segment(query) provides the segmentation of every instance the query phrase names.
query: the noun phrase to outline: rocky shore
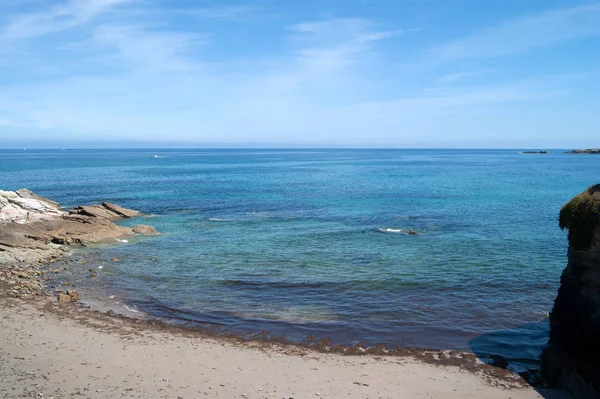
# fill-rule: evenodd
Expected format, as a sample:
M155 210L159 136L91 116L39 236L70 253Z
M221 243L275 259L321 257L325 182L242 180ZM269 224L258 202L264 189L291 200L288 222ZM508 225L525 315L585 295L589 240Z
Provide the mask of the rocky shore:
M132 228L116 225L114 221L141 216L139 211L124 208L117 205L104 202L100 204L79 206L65 212L57 202L41 197L26 189L21 189L16 191L0 191L0 288L12 295L23 298L41 294L46 283L51 280L51 275L60 271L52 266L62 261L71 248L79 248L94 244L104 244L115 243L117 239L137 234L146 235L155 235L159 233L151 226L139 225ZM65 302L78 299L78 293L72 289L59 295L59 300Z
M574 198L562 208L560 215L560 227L568 230L569 245L568 256L568 263L561 276L561 283L550 318L551 331L548 346L543 352L541 359L542 372L549 386L563 386L577 398L600 398L600 184L591 187Z

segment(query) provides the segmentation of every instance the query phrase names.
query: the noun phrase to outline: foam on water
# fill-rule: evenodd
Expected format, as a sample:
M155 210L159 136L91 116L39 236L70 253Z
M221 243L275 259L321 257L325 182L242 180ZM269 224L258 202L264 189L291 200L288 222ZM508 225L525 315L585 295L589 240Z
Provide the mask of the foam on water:
M384 233L401 234L408 234L408 232L407 230L391 228L378 228L377 230L380 232Z

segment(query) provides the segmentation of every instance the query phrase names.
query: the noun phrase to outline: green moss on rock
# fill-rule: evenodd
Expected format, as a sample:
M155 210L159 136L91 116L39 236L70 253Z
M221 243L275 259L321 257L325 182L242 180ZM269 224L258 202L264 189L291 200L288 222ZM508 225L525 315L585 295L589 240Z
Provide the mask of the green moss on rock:
M584 250L590 248L594 230L600 223L600 183L589 188L575 197L562 207L560 212L559 221L560 229L569 229L569 243L572 248L578 250Z

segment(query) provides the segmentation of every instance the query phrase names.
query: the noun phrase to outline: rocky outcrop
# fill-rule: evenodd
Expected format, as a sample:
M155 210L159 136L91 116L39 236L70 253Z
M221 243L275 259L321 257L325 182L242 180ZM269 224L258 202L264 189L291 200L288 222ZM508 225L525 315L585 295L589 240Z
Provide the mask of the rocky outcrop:
M140 216L140 212L108 203L79 206L66 212L55 202L38 196L26 189L14 191L0 191L0 265L19 261L24 262L33 262L39 259L57 255L68 250L68 246L109 243L120 237L133 234L152 235L158 234L152 226L138 225L133 228L121 226L114 223L115 220Z
M542 373L546 382L551 386L562 386L577 398L600 398L600 184L591 187L574 198L562 208L560 215L560 227L568 230L569 242L568 263L561 276L561 283L550 318L550 337L548 345L542 353L541 360Z
M126 218L132 218L142 215L139 211L124 208L114 204L104 202L100 205L78 206L69 211L69 215L81 215L102 218L109 220L116 220Z
M105 202L102 202L102 206L122 218L131 218L136 217L141 215L140 211L124 208L118 205Z
M37 196L29 190L25 189L21 189L16 191L4 191L0 190L0 223L14 221L27 221L28 215L30 221L39 220L46 220L61 216L64 212L57 203L48 199Z
M568 154L600 154L600 149L581 149L577 150L574 150L566 152Z
M133 227L132 231L137 234L146 235L156 235L158 234L157 230L153 227L148 225L141 225L141 224Z

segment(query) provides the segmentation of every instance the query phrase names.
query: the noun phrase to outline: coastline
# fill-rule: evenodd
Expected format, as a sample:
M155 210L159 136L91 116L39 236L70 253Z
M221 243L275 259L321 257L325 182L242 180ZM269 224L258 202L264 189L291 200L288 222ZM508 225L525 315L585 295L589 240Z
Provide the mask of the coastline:
M0 273L0 377L5 382L0 389L0 393L12 397L67 397L78 395L93 398L130 396L159 397L236 397L240 398L361 397L507 398L569 398L562 390L535 390L522 377L503 368L485 364L474 354L455 351L411 348L373 348L333 346L325 339L302 343L288 342L259 334L248 336L229 334L209 329L191 329L165 323L153 318L138 319L109 311L101 311L78 301L60 302L47 289L54 281L55 262L30 266L26 268L1 268ZM17 287L25 287L29 292L14 294L15 282Z
M74 303L60 304L51 298L42 296L30 300L14 299L2 294L0 304L0 377L5 383L0 386L0 395L15 397L68 397L79 394L90 398L119 397L229 397L248 398L365 397L507 398L553 398L568 397L560 391L537 392L517 376L503 378L485 373L486 366L479 372L465 370L460 367L421 361L409 356L346 356L319 352L313 349L262 341L241 342L233 337L207 337L188 330L156 324L145 323L87 309Z
M505 369L501 358L496 366L484 364L475 354L456 351L376 346L367 348L360 344L348 347L333 345L328 339L308 340L303 344L270 337L266 334L233 335L212 329L188 329L163 323L156 319L136 319L114 313L95 310L79 302L80 294L63 281L59 286L57 278L62 271L73 268L70 262L85 264L81 259L65 259L73 245L82 244L80 235L67 234L56 252L47 259L29 260L39 256L38 247L22 247L23 254L30 250L34 255L0 265L1 360L0 367L7 391L1 393L11 396L16 392L25 396L60 397L79 394L89 397L107 397L105 392L128 396L134 391L146 397L168 389L179 396L193 397L206 387L190 388L194 373L208 376L209 391L202 391L205 396L274 397L306 397L310 396L337 397L378 395L378 397L419 396L425 393L433 397L519 397L528 398L541 397L523 378ZM132 231L106 224L103 217L102 224L110 227L102 239L119 237ZM259 365L251 370L252 378L240 380L235 369L243 370L249 364ZM111 382L98 386L97 369L103 369L110 365L104 376ZM139 379L133 386L129 380L120 382L124 371ZM86 236L87 243L104 243L92 234ZM88 222L97 216L78 215L78 219ZM94 275L94 270L83 266L80 271ZM178 387L167 384L178 379L182 382ZM67 223L73 222L73 216L62 216ZM37 366L36 371L26 370L28 364ZM263 388L257 388L258 381L263 381ZM561 391L552 391L552 395L562 395ZM118 353L128 353L121 357L113 357ZM21 225L4 225L18 229ZM205 359L207 353L212 354L212 359ZM48 347L54 347L56 352L48 351ZM179 351L186 346L190 351ZM219 363L223 357L230 360Z

